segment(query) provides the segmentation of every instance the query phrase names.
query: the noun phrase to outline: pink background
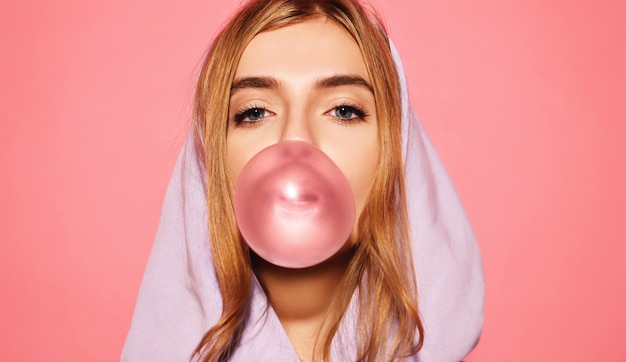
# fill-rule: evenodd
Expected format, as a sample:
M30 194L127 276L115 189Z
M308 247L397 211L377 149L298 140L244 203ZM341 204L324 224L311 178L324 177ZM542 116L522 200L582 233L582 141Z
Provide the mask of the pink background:
M450 172L474 226L483 254L487 288L483 338L468 361L617 361L626 359L625 217L626 143L625 5L619 0L478 0L380 1L375 2L389 24L390 31L405 59L413 102ZM194 73L203 53L218 28L237 5L237 1L132 1L30 0L4 2L0 8L0 164L2 168L0 183L0 361L117 361L158 220L161 201L186 128Z

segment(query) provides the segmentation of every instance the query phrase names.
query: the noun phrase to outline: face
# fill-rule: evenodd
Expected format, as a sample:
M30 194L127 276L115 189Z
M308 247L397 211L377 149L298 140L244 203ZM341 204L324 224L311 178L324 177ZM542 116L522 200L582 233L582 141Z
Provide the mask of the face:
M368 198L378 161L378 148L376 106L366 67L357 43L343 28L328 20L320 19L301 23L258 34L246 47L237 67L230 98L227 143L227 162L234 181L248 161L261 150L278 142L291 140L304 141L318 148L331 158L347 178L355 198L357 221Z

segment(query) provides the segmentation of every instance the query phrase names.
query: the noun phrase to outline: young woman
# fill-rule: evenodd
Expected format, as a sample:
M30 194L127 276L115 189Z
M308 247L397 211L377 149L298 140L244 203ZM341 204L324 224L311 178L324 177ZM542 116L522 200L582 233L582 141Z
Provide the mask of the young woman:
M411 111L401 70L379 19L353 0L256 0L244 5L217 37L203 65L195 97L195 127L176 168L164 204L161 223L142 285L122 359L129 361L227 360L378 361L396 360L451 361L462 359L477 342L482 324L483 285L480 258L471 230L448 178ZM336 253L314 265L298 268L280 266L254 252L240 232L233 207L234 185L251 158L269 146L291 141L305 143L326 154L345 176L354 197L355 221L351 232Z

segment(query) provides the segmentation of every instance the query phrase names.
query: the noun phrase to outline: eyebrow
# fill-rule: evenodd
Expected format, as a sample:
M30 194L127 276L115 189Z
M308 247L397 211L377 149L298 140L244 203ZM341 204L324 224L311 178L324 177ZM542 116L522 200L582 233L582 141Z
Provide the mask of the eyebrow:
M315 88L321 89L325 89L349 85L363 86L373 94L374 92L372 87L369 82L362 77L357 75L336 75L320 79L315 84ZM280 82L276 79L272 77L245 77L243 78L235 79L231 87L230 93L232 95L238 91L246 88L267 89L274 89L279 88Z
M238 91L242 89L249 88L269 89L273 89L278 88L279 82L275 78L271 77L246 77L244 78L236 79L233 83L231 87L231 95Z
M362 86L366 88L372 93L374 93L372 86L362 77L357 75L338 75L321 79L316 82L316 88L330 88L347 85L355 85Z

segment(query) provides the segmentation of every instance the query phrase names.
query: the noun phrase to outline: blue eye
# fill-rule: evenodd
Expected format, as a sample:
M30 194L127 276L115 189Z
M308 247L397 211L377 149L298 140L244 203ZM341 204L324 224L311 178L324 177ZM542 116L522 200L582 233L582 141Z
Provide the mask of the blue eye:
M363 111L356 107L347 105L342 105L334 108L330 113L332 116L337 118L340 120L351 120L362 119L367 116Z
M259 107L253 107L245 110L235 115L235 123L248 122L253 123L258 122L264 118L267 117L269 112L265 108Z
M346 106L343 106L335 108L335 115L340 118L346 119L350 119L354 117L354 112L352 108Z

